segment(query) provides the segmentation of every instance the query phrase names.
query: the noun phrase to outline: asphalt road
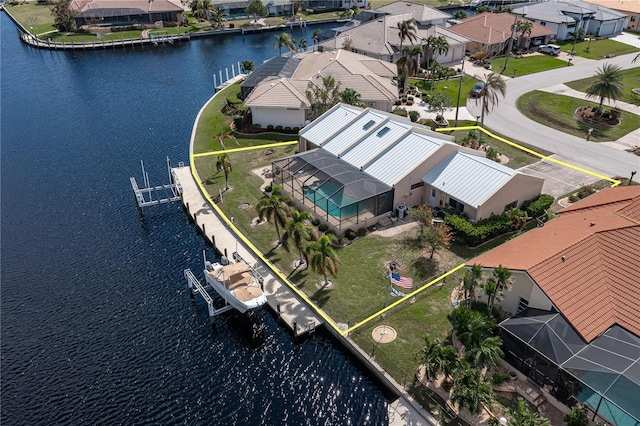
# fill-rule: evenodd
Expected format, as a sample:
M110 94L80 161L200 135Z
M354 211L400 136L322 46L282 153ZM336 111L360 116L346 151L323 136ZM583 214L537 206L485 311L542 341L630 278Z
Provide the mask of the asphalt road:
M590 62L529 75L507 80L506 98L499 98L499 103L489 115L485 115L484 126L503 135L539 148L556 153L592 170L612 177L616 176L627 177L634 170L640 171L640 157L605 145L586 141L586 138L579 138L545 126L523 116L516 107L516 100L525 93L550 86L593 76L598 68L607 63L617 64L626 69L639 66L631 62L636 55L635 53L603 60ZM480 115L480 105L470 99L466 107L473 116ZM636 142L640 146L640 139Z

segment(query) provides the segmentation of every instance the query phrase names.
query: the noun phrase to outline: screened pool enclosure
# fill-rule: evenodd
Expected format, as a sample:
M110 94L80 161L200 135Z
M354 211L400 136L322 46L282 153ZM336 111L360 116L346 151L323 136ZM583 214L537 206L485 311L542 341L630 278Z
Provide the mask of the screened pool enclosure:
M284 192L319 217L338 229L343 229L356 226L369 226L374 224L371 219L391 211L393 203L393 188L383 183L344 161L321 149L315 149L274 161L272 165L273 183L281 185Z
M591 419L600 418L618 426L640 426L640 338L620 327L615 325L588 344L580 337L563 316L556 312L544 311L529 308L500 324L500 334L503 340L503 351L508 362L543 387L559 400L569 406L580 403L589 409Z

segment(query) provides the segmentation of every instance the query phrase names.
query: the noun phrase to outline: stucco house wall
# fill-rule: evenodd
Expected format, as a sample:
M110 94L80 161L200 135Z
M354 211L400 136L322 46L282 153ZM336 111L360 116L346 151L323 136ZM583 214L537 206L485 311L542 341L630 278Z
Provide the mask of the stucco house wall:
M297 127L302 128L305 124L305 109L285 108L255 106L250 108L252 115L252 124L260 124L264 129L269 125L280 125L284 127Z
M495 193L491 197L486 203L478 207L477 212L479 217L488 217L492 215L497 215L501 214L505 211L505 207L513 202L517 202L517 207L520 207L524 201L537 197L542 192L543 180L531 176L520 174L516 174L503 186Z
M528 307L544 310L551 310L554 306L548 297L542 292L538 286L525 271L511 270L512 276L512 287L504 293L504 298L495 304L510 316L514 315L518 312L518 308L521 298L528 301ZM477 289L476 294L478 300L486 303L487 298L482 289ZM485 278L490 277L493 272L493 268L482 268Z

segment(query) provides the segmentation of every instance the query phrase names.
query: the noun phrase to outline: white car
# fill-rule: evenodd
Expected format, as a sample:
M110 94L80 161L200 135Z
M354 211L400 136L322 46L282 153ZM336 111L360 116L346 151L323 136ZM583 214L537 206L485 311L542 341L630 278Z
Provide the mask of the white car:
M554 56L558 56L561 51L561 50L560 46L555 45L551 44L546 44L548 45L542 45L538 47L538 52L549 54Z

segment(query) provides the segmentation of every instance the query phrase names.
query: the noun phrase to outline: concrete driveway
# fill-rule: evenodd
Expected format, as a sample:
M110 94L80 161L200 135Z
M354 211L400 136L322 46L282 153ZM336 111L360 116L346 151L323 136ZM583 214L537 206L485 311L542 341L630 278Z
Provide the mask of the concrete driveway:
M549 194L557 198L585 185L594 183L600 180L600 178L548 161L542 160L519 169L521 172L544 179L542 193ZM571 164L573 160L556 155L550 157ZM577 166L581 165L573 164Z

